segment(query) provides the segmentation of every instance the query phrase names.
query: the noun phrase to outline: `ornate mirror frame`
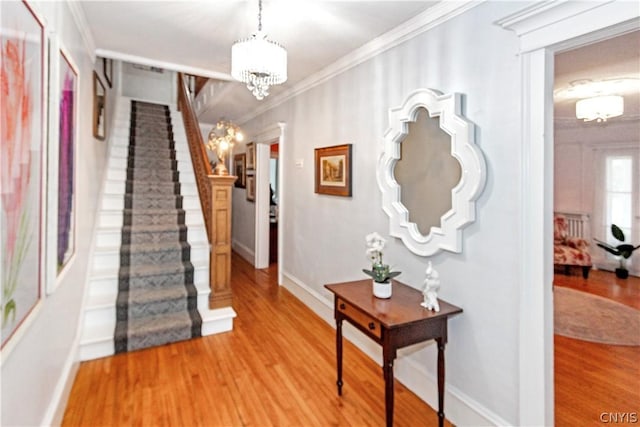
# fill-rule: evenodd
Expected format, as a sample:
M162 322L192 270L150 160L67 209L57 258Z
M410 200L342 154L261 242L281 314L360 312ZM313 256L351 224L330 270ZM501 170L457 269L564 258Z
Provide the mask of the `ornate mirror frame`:
M475 126L461 115L461 93L444 94L430 89L418 89L410 94L401 106L389 109L389 126L384 135L384 148L378 164L378 184L382 193L382 201L383 209L390 219L390 235L401 239L407 248L419 256L431 256L442 250L458 253L462 252L462 229L475 220L475 202L484 188L486 176L486 167L484 157L480 149L475 144ZM400 158L401 144L408 132L408 124L415 121L420 107L425 108L431 117L439 117L440 128L451 136L451 155L460 162L461 172L460 182L451 190L452 200L452 208L442 216L440 227L432 226L426 237L419 231L416 223L409 221L409 212L401 201L401 188L394 176L395 165Z

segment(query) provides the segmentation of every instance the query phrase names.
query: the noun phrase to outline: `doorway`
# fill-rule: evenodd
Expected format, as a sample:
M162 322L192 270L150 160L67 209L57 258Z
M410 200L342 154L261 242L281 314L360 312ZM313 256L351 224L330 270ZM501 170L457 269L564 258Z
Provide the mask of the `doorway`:
M610 231L612 223L619 224L631 243L638 241L638 156L640 152L637 137L640 133L640 31L635 31L559 52L554 54L554 214L562 217L568 225L568 239L585 248L584 252L593 268L587 278L582 277L580 269L572 270L556 267L553 281L556 310L554 348L555 420L558 425L593 424L608 421L607 408L627 408L630 412L640 397L637 387L637 369L631 368L640 357L640 347L614 345L601 338L600 329L610 316L592 324L585 320L580 333L574 333L566 324L566 313L575 309L587 313L597 301L594 296L640 310L639 278L617 279L613 271L616 266L615 260L595 244L593 237L617 245ZM625 109L606 111L607 101L603 96L614 96L623 103ZM591 112L582 110L580 104L593 102L606 102ZM565 305L568 297L573 301L570 308ZM587 119L577 119L583 115L588 115Z
M554 425L553 324L553 243L552 238L553 216L553 56L555 52L637 30L639 22L638 6L623 2L607 3L576 2L551 4L538 2L525 9L504 17L495 23L514 32L518 37L522 68L522 144L521 165L523 170L521 187L520 212L523 262L520 270L519 334L520 338L519 355L520 368L519 425Z

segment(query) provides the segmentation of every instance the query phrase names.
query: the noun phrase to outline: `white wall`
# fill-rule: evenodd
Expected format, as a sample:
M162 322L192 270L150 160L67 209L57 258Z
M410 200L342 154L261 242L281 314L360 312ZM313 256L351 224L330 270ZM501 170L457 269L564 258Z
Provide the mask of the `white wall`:
M43 298L39 307L3 350L1 371L2 381L2 395L0 424L4 426L49 424L56 421L58 403L65 393L65 387L71 384L77 365L76 353L79 319L83 299L97 208L107 160L108 142L94 139L92 135L93 81L92 74L94 65L69 8L66 2L29 2L30 6L44 19L47 32L55 31L54 35L66 49L79 70L79 109L76 154L77 237L76 252L67 269L57 279L57 287L51 295L46 295L47 283L43 284ZM102 63L95 63L98 74L102 75ZM107 106L107 114L113 117L112 103ZM117 86L109 94L113 99ZM50 158L48 162L55 162L58 158ZM118 76L114 68L114 80ZM56 214L50 211L46 215Z
M373 231L388 235L388 220L381 208L381 196L376 181L376 167L387 122L387 109L400 105L411 91L423 87L464 94L464 115L477 125L477 141L487 160L487 185L477 204L477 221L464 231L463 254L442 253L428 259L415 256L396 239L390 238L384 257L401 273L400 280L416 288L421 287L427 263L430 259L441 274L441 298L464 308L464 313L450 320L447 353L447 386L470 407L497 424L518 424L518 329L520 229L518 206L523 169L519 166L521 125L520 116L521 95L517 37L492 23L522 6L516 3L493 2L480 5L341 74L282 104L243 126L256 132L278 121L286 122L287 151L282 190L286 195L287 228L284 239L283 268L286 277L305 286L330 305L332 300L323 284L365 278L360 269L367 267L364 236ZM314 148L345 143L353 143L353 197L346 198L314 194L313 168ZM403 355L425 369L435 378L435 345L426 345L407 350ZM302 169L295 166L298 159L305 161Z
M124 62L123 65L123 85L122 94L127 97L159 103L172 105L176 104L177 89L176 82L176 72L165 70L158 72L135 68L133 64Z
M232 190L232 246L235 251L253 265L255 265L255 250L256 238L255 234L256 220L256 202L248 201L245 188L238 188L234 186ZM246 143L241 144L236 144L233 151L233 155L246 152ZM255 171L249 172L255 174Z

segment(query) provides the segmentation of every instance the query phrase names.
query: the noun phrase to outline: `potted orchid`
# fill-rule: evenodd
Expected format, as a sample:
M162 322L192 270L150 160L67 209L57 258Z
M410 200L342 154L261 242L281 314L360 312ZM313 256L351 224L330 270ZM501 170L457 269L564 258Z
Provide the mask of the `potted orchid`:
M379 298L390 298L392 290L391 279L402 273L398 272L392 272L389 265L383 263L383 250L387 241L376 232L366 235L366 242L367 248L366 253L372 264L371 270L363 269L363 272L372 277L373 281L373 295Z

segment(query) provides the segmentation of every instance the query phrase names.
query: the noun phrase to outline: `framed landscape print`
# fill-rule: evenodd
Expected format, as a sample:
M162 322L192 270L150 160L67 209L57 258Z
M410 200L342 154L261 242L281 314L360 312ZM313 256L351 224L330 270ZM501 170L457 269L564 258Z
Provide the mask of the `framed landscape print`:
M245 168L246 154L244 153L234 155L234 174L238 177L234 185L238 188L246 188L246 166Z
M340 145L315 149L315 192L319 194L324 194L349 197L352 196L352 181L351 177L352 169L352 162L351 158L352 144Z
M2 291L0 315L1 327L1 349L5 346L20 327L41 298L42 264L42 192L44 108L44 26L26 2L2 1L0 5L0 47L2 51L1 73L0 116L2 138L0 142L0 191L2 195L0 207L0 238L3 250L0 270Z
M56 258L57 272L59 273L68 262L74 252L75 246L75 151L78 81L78 72L69 57L64 51L60 49L59 68L59 130L58 196L57 235L57 253Z

